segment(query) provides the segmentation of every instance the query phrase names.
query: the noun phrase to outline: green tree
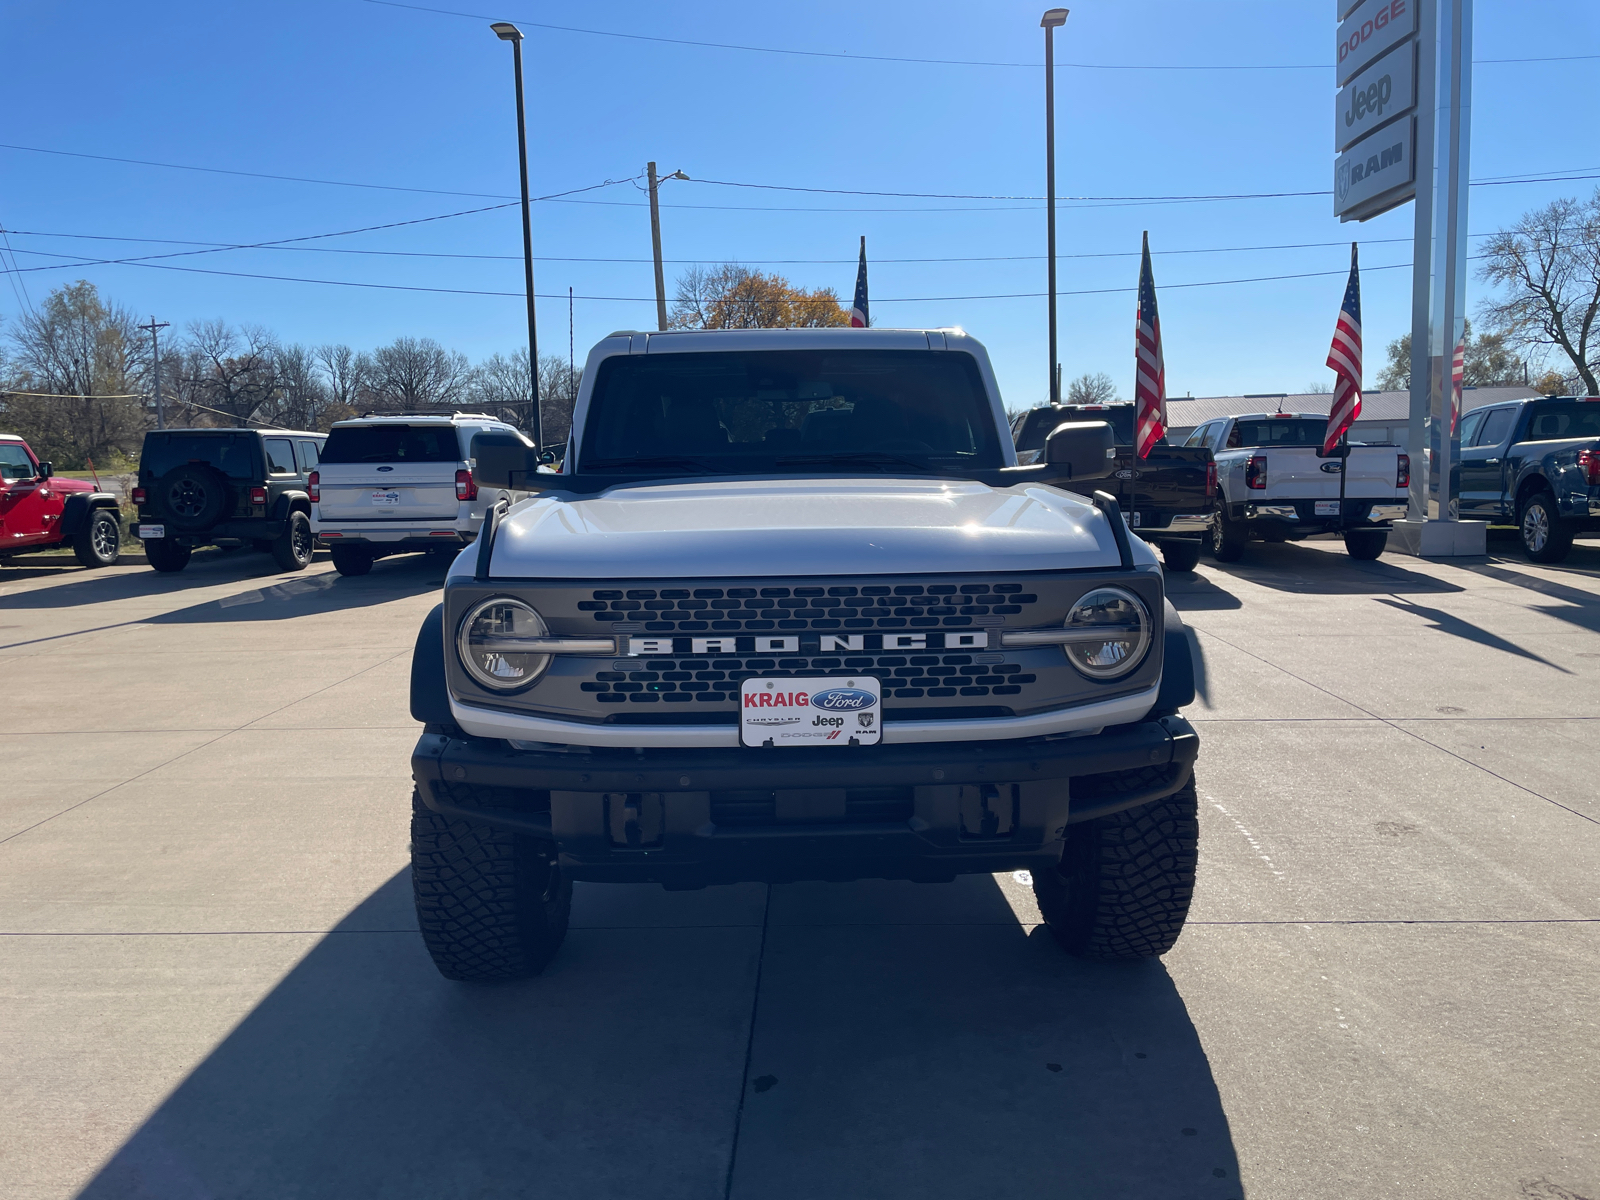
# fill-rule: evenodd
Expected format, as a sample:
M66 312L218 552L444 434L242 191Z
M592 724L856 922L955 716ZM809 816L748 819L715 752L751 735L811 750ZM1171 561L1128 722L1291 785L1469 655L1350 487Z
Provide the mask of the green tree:
M1525 363L1510 347L1510 335L1502 329L1475 336L1470 320L1464 323L1465 344L1463 370L1463 387L1509 386L1524 383ZM1379 389L1402 391L1410 389L1411 338L1409 333L1390 342L1387 347L1387 361L1377 380Z
M670 325L680 329L723 329L849 326L849 316L832 288L801 289L776 273L769 274L732 263L713 268L692 267L678 278Z

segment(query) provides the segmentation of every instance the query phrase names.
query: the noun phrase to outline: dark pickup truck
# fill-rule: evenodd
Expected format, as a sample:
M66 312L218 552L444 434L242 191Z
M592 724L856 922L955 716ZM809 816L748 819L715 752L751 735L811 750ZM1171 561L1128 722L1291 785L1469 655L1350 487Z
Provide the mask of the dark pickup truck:
M1203 539L1207 532L1216 492L1216 473L1211 450L1203 447L1181 448L1158 442L1146 459L1138 460L1134 450L1134 406L1130 404L1041 406L1018 415L1012 422L1012 434L1020 465L1036 462L1050 432L1063 422L1103 420L1111 424L1116 440L1116 468L1111 478L1096 482L1098 486L1115 494L1133 530L1145 540L1159 547L1167 570L1190 571L1197 565Z
M1559 562L1567 557L1576 534L1600 531L1600 398L1541 397L1489 405L1466 414L1460 424L1460 516L1498 523L1514 520L1528 557L1538 562Z

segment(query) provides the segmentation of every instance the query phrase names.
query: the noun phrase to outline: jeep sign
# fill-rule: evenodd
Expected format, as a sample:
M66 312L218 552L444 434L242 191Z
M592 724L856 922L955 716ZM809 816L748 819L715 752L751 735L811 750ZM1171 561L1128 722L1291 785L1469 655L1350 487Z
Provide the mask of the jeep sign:
M1336 56L1337 72L1336 82L1341 86L1380 56L1416 31L1416 3L1426 0L1365 0L1338 25Z
M1382 57L1354 78L1338 93L1335 122L1335 151L1342 151L1371 132L1411 110L1415 103L1415 43L1409 41Z
M1342 220L1364 220L1410 198L1414 179L1414 119L1406 119L1379 130L1353 145L1335 163L1334 214Z

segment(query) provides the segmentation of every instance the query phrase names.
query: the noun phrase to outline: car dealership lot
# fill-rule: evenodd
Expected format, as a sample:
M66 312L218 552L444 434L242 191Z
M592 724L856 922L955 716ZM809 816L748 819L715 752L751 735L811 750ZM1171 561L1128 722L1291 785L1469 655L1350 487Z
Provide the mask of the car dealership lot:
M385 559L363 578L339 578L323 558L302 574L265 576L262 556L202 554L177 578L138 567L0 569L0 935L0 1195L24 1197L911 1196L1348 1197L1352 1195L1596 1197L1600 1186L1600 803L1593 781L1600 721L1600 547L1581 541L1563 567L1532 567L1498 539L1488 560L1351 562L1337 542L1250 546L1243 562L1170 581L1201 648L1201 875L1190 927L1162 963L1096 965L1062 957L1038 924L1029 889L1010 877L967 877L954 884L746 885L687 893L578 884L572 935L546 974L526 984L471 988L438 978L414 929L407 866L410 643L444 573L437 560Z

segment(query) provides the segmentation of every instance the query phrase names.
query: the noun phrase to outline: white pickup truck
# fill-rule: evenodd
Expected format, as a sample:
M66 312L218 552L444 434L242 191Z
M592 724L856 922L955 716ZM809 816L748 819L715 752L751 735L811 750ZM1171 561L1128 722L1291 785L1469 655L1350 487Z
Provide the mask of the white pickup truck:
M1375 560L1385 547L1390 522L1405 516L1409 484L1410 458L1395 445L1354 443L1325 457L1321 453L1328 417L1315 414L1275 413L1233 416L1214 420L1196 428L1184 445L1212 449L1219 483L1210 529L1210 547L1218 561L1238 561L1252 535L1270 543L1300 539L1319 533L1342 533L1348 553L1355 559Z
M538 494L488 515L476 544L458 556L413 652L411 708L425 728L413 754L413 878L421 934L438 967L450 979L488 981L536 973L562 941L573 880L693 887L743 880L951 879L959 873L1030 870L1044 919L1068 952L1095 958L1144 958L1166 952L1183 926L1196 868L1195 732L1178 711L1195 696L1189 645L1152 549L1130 533L1115 497L1095 487L1115 468L1113 431L1105 421L1064 422L1047 437L1040 463L1019 466L985 348L960 330L805 329L611 334L589 356L561 475L539 471L540 452L516 433L481 431L472 441L477 485Z

